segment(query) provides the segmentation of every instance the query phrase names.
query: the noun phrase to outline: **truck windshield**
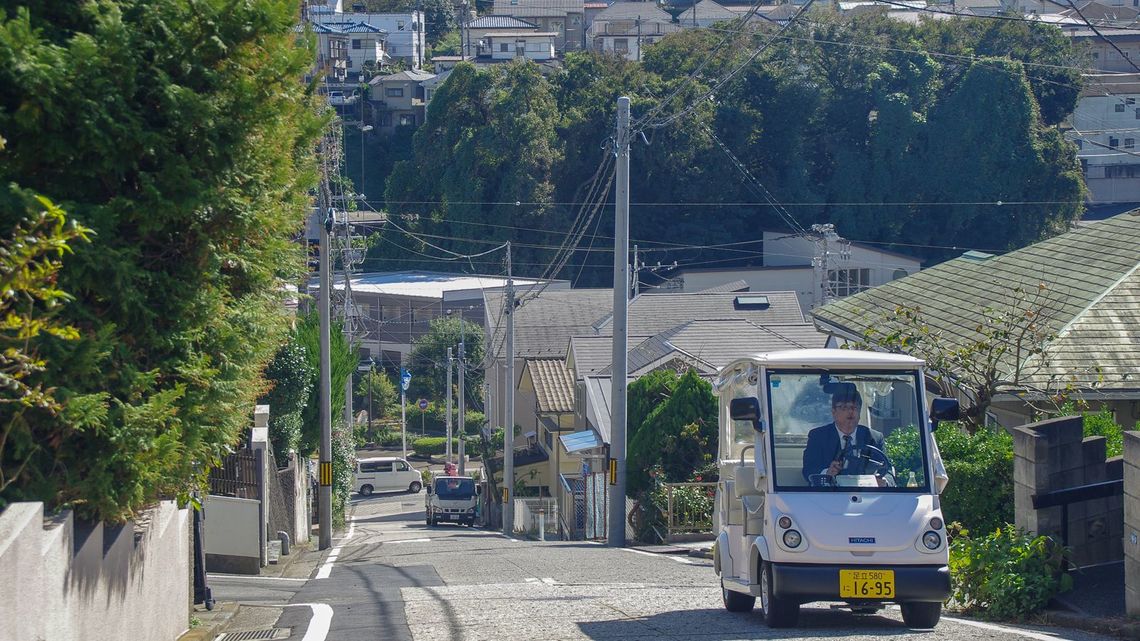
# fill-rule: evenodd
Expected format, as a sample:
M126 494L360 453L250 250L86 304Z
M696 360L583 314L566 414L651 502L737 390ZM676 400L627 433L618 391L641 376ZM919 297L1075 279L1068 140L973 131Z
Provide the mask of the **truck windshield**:
M443 479L437 479L435 483L435 491L440 499L468 499L475 495L475 485L473 479L467 478L447 478Z
M777 489L804 491L855 491L928 492L926 437L919 403L918 372L912 372L769 370L767 378L768 398L771 421L771 443Z

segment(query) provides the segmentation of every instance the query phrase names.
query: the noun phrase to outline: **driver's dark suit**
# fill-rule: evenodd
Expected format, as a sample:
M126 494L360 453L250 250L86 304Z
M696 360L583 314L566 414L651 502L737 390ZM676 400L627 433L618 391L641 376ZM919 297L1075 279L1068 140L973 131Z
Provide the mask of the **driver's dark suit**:
M838 458L843 449L837 428L833 422L810 430L803 456L803 464L802 473L805 480L811 480L809 476L824 473L831 463ZM858 447L870 445L882 451L884 438L882 433L859 424L853 434L853 446ZM880 466L864 459L851 457L845 470L839 474L872 474L880 471ZM876 460L881 461L883 456L873 452L867 454Z

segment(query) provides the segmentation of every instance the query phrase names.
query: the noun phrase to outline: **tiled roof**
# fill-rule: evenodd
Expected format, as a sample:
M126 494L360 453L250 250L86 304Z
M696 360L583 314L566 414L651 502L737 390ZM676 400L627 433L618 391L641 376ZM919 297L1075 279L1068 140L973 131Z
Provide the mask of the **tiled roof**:
M530 372L535 389L539 413L569 413L574 411L574 382L565 366L564 359L556 358L552 359L527 359L526 366Z
M608 368L612 361L613 349L612 336L573 337L571 340L567 365L573 367L573 375L579 379L595 375ZM644 336L628 336L626 345L637 345L652 337Z
M322 23L312 23L312 28L315 33L336 34L370 33L373 34L388 34L386 30L371 25L363 22L324 22Z
M672 22L672 15L657 7L654 3L620 0L615 2L596 16L593 20L598 21L632 20L639 18L644 22Z
M612 289L572 289L567 290L549 290L542 292L540 296L528 300L516 310L514 319L515 333L514 346L517 357L564 357L571 336L597 334L592 326L612 310ZM489 320L490 334L493 339L490 353L501 357L505 335L505 322L500 312L503 305L503 294L499 292L487 292L485 296L485 309Z
M747 292L750 287L747 282L748 281L738 279L724 284L699 290L699 293L713 293L736 292Z
M538 25L507 15L489 15L474 19L466 24L466 27L470 29L536 29Z
M946 341L959 345L978 338L976 329L986 306L1000 310L1018 286L1036 293L1040 285L1045 309L1039 320L1058 336L1048 345L1043 367L1030 363L1030 382L1045 386L1053 376L1064 382L1075 376L1074 385L1085 390L1095 386L1102 394L1140 392L1140 285L1140 209L1069 231L1069 232L1002 256L971 253L812 311L817 323L850 337L861 337L866 328L900 305L919 307L932 331L939 332Z
M702 0L683 12L678 17L678 21L681 25L685 25L686 21L691 22L695 20L711 20L724 21L731 20L737 17L736 13L711 0Z

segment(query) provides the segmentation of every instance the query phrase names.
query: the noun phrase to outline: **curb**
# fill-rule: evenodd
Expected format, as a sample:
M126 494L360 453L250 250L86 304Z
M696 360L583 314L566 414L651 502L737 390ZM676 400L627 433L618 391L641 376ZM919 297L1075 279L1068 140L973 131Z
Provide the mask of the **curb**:
M1091 632L1110 635L1126 639L1140 641L1140 622L1121 618L1103 618L1086 616L1070 612L1047 610L1039 613L1040 621L1045 624Z
M203 616L203 621L201 625L190 629L178 637L177 641L213 641L223 628L234 616L241 605L235 602L216 603L214 610L210 611L205 610L204 606L195 606L193 616Z
M712 560L713 558L712 548L704 548L702 549L696 549L688 551L688 557L701 558Z

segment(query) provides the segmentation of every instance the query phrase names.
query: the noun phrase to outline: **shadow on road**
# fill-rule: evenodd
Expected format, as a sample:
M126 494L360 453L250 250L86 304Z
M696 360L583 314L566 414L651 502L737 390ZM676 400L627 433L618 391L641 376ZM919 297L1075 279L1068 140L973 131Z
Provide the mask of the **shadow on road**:
M848 611L817 608L802 608L798 626L790 629L770 629L764 624L762 612L758 609L750 613L732 614L720 609L682 610L626 619L578 623L581 632L592 639L609 641L615 639L683 638L690 635L703 641L728 641L754 637L768 639L809 639L858 636L872 638L913 634L901 621L878 615L856 615Z

